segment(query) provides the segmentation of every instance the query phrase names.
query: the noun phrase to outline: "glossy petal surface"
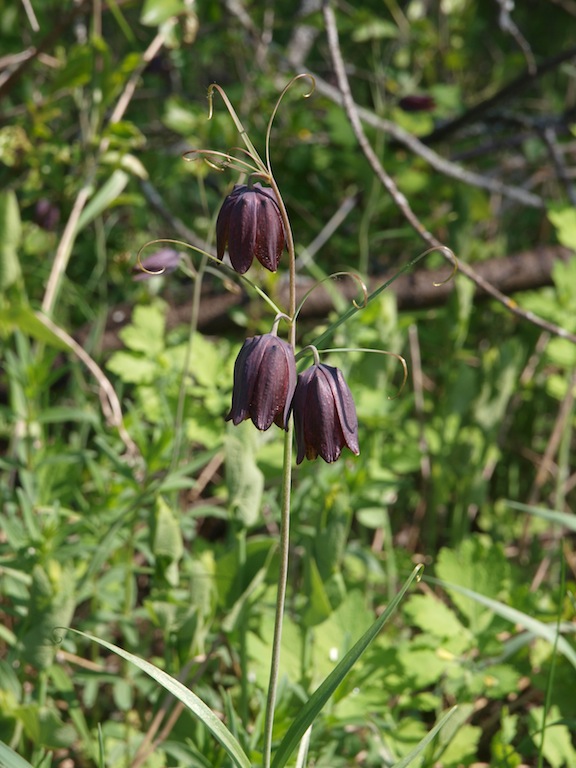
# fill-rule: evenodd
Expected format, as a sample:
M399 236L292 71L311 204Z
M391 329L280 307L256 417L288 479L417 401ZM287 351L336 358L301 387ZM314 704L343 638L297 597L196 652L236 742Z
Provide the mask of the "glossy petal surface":
M236 360L234 371L234 383L231 409L225 420L232 420L235 425L250 417L259 430L267 430L273 422L285 429L289 415L297 378L294 354L291 345L271 333L246 339Z
M299 377L293 401L293 408L297 446L297 464L301 463L304 458L314 459L319 455L328 463L334 462L340 457L342 449L346 445L354 454L359 454L358 437L358 427L355 407L351 393L340 370L330 366L320 364L313 366L302 373Z
M238 184L224 202L219 213L216 225L217 247L218 258L222 259L227 245L232 267L240 274L244 274L250 267L254 257L269 271L276 271L280 257L285 246L285 233L281 213L273 191L256 183L252 187Z

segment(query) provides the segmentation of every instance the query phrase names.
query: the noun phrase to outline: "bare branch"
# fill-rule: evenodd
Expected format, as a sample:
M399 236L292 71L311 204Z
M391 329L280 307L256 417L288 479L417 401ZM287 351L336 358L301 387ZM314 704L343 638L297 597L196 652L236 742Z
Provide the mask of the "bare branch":
M58 246L48 281L42 304L42 309L45 314L51 315L56 301L63 277L68 265L77 232L77 224L92 192L92 186L96 169L95 167L88 172L88 177L77 196L69 218ZM138 65L130 75L110 117L109 123L114 124L121 120L135 91L136 85L144 69L163 45L168 33L167 27L163 27L162 31L157 34L144 52ZM104 154L109 147L109 138L103 137L100 142L98 150L99 155Z
M374 112L355 104L355 109L363 122L385 132L397 141L408 148L416 155L428 162L430 166L447 177L456 179L461 182L513 200L528 207L544 209L545 203L541 197L516 186L507 185L500 181L466 169L459 165L441 156L416 137L394 122L378 116ZM316 74L312 73L315 79L317 91L339 104L343 105L343 98L338 89L332 86Z
M464 126L474 122L491 110L497 105L517 96L519 92L546 74L556 69L563 63L576 57L576 45L538 64L537 71L533 74L527 69L516 78L490 97L472 107L458 117L436 128L426 136L422 137L422 141L428 145L445 139Z
M395 123L379 116L366 108L356 105L357 111L363 122L385 133L423 159L433 168L444 175L464 183L510 199L528 207L544 209L545 203L541 197L516 186L504 184L500 181L466 169L438 154L419 139ZM317 73L310 71L315 81L315 90L337 104L343 105L340 90L331 85ZM228 9L246 30L253 39L252 43L257 44L257 36L252 22L234 0L229 0ZM300 70L305 52L299 47L290 47L284 63L291 72ZM297 41L297 33L300 28L296 28L293 37L294 46L300 45ZM315 0L310 0L310 12L316 8ZM282 87L286 84L283 78L279 79L279 86ZM281 52L277 50L277 55L282 56Z
M101 400L105 415L110 425L116 428L127 450L128 455L132 460L140 456L140 451L128 433L124 425L121 406L117 395L111 383L102 370L88 353L68 333L58 326L47 316L40 312L35 312L37 319L65 344L72 353L85 365L96 380L104 397Z
M325 0L323 10L330 53L341 93L345 110L359 144L373 171L386 189L408 222L429 247L443 249L443 244L426 229L412 210L408 201L385 170L365 135L356 107L351 95L350 87L340 49L335 16L329 2ZM512 300L479 275L472 267L463 263L458 263L459 271L474 282L476 286L498 301L511 312L531 323L553 334L576 343L576 335L520 307ZM446 252L442 251L445 257L453 263L454 257L450 258Z

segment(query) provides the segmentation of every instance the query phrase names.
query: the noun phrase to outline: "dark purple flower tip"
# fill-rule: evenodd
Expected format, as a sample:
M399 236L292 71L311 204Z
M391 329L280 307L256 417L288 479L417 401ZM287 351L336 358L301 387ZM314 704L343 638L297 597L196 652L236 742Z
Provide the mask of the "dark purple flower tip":
M60 219L60 210L51 201L46 198L40 198L36 204L34 214L34 220L40 227L48 231L52 231L56 229Z
M163 275L172 272L177 268L180 260L180 255L176 250L168 248L162 248L151 255L134 266L132 270L134 280L138 281L147 280L157 275L154 274Z
M232 266L237 273L243 274L249 269L255 256L262 265L270 271L275 272L286 243L284 226L278 202L272 189L263 187L259 182L251 186L237 184L221 206L216 225L217 257L222 260L227 245Z
M232 420L235 426L249 417L259 430L267 430L273 422L286 430L297 379L294 351L289 343L270 333L246 339L235 362L232 407L225 420Z
M436 105L434 98L432 96L423 94L421 95L412 94L404 97L399 100L398 105L406 112L410 112L431 111L435 109Z
M322 364L315 364L298 376L298 381L292 404L297 445L297 465L305 458L314 459L319 455L328 463L334 462L340 457L342 449L346 445L354 454L359 455L357 415L352 395L341 371L337 368Z

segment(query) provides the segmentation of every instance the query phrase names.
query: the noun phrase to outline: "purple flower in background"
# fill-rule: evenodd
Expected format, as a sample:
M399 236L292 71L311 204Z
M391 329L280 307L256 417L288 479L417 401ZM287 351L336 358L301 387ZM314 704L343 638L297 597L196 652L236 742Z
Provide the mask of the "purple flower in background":
M174 271L178 267L180 260L180 255L176 250L169 248L162 248L151 255L134 266L132 270L133 280L138 281L147 280L153 277L167 274Z
M297 465L305 458L314 459L319 455L328 463L334 462L340 457L342 449L346 445L354 454L359 455L357 415L352 395L341 371L337 368L322 364L315 364L298 376L298 381L292 404L297 446Z
M415 94L404 96L399 100L398 104L403 111L408 112L412 112L431 111L435 109L436 105L434 98L432 96L424 94L419 95Z
M40 198L36 204L34 212L34 220L40 227L48 231L52 231L55 230L60 220L60 211L56 205L46 198Z
M274 423L286 430L292 399L296 386L297 376L294 352L290 344L270 333L246 339L235 362L232 407L225 420L232 420L235 425L249 418L259 430L266 430Z
M217 256L222 260L227 245L231 262L234 270L243 275L251 266L254 256L269 271L275 272L286 242L285 230L279 205L272 189L263 187L259 182L252 186L236 185L231 193L226 198L220 210L216 224Z

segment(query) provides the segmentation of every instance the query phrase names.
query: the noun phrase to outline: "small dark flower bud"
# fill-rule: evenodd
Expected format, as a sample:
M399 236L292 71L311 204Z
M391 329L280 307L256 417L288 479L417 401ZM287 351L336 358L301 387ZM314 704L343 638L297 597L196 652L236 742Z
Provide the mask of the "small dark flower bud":
M232 407L225 420L232 420L235 425L249 417L259 430L267 430L273 422L282 428L286 429L297 379L295 359L291 344L270 333L246 339L235 362Z
M399 100L398 104L403 111L408 112L412 112L431 111L435 109L436 105L434 98L432 96L424 94L420 95L412 94L404 97Z
M358 436L358 425L355 407L352 395L341 371L337 368L322 364L315 364L298 376L298 381L292 404L297 445L297 464L301 463L305 456L309 459L314 459L319 455L328 463L334 462L340 457L342 449L346 445L354 454L359 455Z
M169 248L162 248L157 251L133 267L132 272L132 279L138 281L147 280L153 277L167 274L173 271L177 268L180 261L180 255L176 250Z
M52 231L56 229L60 219L60 211L51 201L46 198L40 198L36 204L34 214L34 220L40 227L48 231Z
M217 256L222 260L227 244L230 258L234 270L243 275L250 267L255 256L262 265L270 271L275 272L286 241L284 226L280 209L272 189L262 187L259 182L250 187L246 185L236 185L221 207L216 224Z

